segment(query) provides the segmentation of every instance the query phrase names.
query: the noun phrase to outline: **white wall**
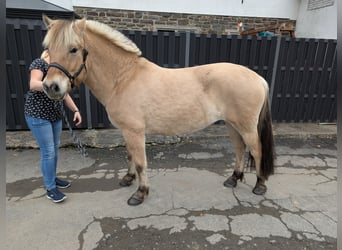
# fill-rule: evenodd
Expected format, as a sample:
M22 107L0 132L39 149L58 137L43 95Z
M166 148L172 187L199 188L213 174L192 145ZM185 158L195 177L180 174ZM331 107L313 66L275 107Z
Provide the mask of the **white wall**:
M224 15L231 16L251 16L264 17L289 18L295 20L297 17L300 0L208 0L173 0L169 1L163 0L47 0L47 1L72 10L72 6L85 7L93 7L113 9L121 9L145 11L168 12L198 14Z
M308 0L302 0L300 5L299 12L296 25L296 34L295 32L296 37L320 38L331 39L337 39L337 0L335 0L334 5L332 6L322 8L313 10L307 10Z

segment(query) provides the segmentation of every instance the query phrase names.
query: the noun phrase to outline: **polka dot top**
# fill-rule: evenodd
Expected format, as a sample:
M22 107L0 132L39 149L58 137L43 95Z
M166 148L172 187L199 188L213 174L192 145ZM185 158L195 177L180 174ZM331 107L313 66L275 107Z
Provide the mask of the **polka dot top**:
M33 90L29 90L27 93L26 99L24 107L24 111L25 115L28 115L33 117L38 118L54 121L60 120L62 117L62 113L63 101L57 101L49 99L47 95L42 91ZM48 67L48 63L42 59L39 58L34 60L31 64L29 68L29 73L33 69L37 69L43 72L43 79L47 73Z

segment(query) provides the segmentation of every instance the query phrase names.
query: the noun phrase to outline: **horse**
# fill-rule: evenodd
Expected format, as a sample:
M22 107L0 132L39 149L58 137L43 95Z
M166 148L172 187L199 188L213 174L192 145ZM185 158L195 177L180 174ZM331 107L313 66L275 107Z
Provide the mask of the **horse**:
M147 166L145 147L145 134L172 135L185 134L203 129L219 120L224 120L233 145L236 158L233 174L224 182L224 186L234 188L244 178L245 154L248 148L251 164L255 166L256 176L256 183L252 191L255 195L264 195L267 189L265 183L269 176L274 174L274 146L268 84L260 75L244 66L225 62L175 69L163 68L146 59L134 42L120 32L105 24L84 18L76 20L51 19L43 14L43 21L48 29L43 41L43 46L49 49L51 63L43 83L44 92L52 99L60 100L73 89L84 83L104 107L112 124L122 132L127 151L128 171L119 182L121 186L130 186L138 176L138 188L126 202L133 206L141 204L149 193L150 187L146 172Z

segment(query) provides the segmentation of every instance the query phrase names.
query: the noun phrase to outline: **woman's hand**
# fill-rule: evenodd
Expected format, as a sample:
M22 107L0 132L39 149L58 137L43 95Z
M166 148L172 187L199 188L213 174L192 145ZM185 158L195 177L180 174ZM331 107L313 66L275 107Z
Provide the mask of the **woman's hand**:
M76 126L79 126L82 122L82 117L79 111L75 111L74 114L74 116L73 121L74 121Z
M79 126L82 122L82 117L76 105L72 99L69 94L67 94L64 99L64 101L67 106L74 114L73 121L74 121L76 126Z

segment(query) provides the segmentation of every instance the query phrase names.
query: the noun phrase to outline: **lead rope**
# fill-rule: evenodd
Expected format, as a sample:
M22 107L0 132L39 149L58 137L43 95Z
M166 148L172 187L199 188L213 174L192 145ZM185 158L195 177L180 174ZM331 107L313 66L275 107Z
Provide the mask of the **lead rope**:
M66 124L70 132L71 136L73 139L75 145L76 145L80 152L83 157L87 157L88 155L88 154L85 147L84 146L76 135L71 126L68 119L67 115L64 108L62 110L65 121Z

